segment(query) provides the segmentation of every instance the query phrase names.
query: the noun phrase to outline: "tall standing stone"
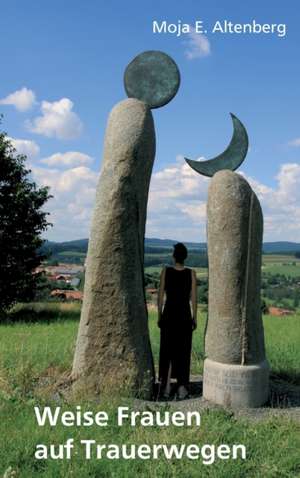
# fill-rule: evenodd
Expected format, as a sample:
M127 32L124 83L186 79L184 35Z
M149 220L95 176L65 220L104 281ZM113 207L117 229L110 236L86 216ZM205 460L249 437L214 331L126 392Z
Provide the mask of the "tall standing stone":
M223 169L214 175L209 188L207 212L207 232L209 268L209 299L208 320L205 341L205 350L206 358L204 364L203 392L204 398L223 405L235 407L259 406L267 401L269 369L265 356L264 334L261 313L260 289L261 279L261 258L263 227L263 217L259 201L247 181L239 174Z
M88 251L83 305L72 372L75 390L82 389L96 396L105 391L112 393L115 389L128 388L149 397L154 376L153 362L148 330L147 312L144 288L144 237L148 192L155 152L155 134L152 114L150 109L144 102L131 98L121 102L114 107L110 115L106 132L103 164L97 191Z

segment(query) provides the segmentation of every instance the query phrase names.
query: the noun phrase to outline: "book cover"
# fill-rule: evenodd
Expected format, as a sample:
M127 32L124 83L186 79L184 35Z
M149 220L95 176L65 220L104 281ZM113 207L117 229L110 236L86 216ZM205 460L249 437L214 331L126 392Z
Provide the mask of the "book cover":
M49 2L1 0L0 171L0 476L4 478L200 477L299 477L300 412L300 217L298 8L296 3L228 2L139 2L66 0Z

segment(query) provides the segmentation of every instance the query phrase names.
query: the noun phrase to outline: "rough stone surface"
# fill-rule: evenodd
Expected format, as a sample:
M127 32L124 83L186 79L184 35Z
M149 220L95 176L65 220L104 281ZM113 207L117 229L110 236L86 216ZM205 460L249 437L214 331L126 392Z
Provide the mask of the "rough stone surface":
M248 183L242 176L227 170L223 170L215 174L209 187L207 213L207 220L209 275L209 296L208 319L205 337L205 353L203 387L203 397L218 404L233 407L257 407L265 403L268 398L269 388L269 367L265 357L264 334L261 313L260 288L261 278L261 259L263 224L262 212L259 201Z
M93 218L88 251L83 305L72 372L75 390L84 390L97 396L103 392L111 393L116 388L127 388L137 390L145 396L150 396L154 372L148 329L147 312L144 289L144 275L143 268L145 220L149 185L155 153L155 135L153 119L149 107L144 103L135 99L127 99L114 107L110 115L106 132L103 164L96 195L96 201Z
M208 358L220 363L245 365L263 362L265 358L264 334L261 313L260 287L261 277L261 259L263 224L262 211L258 200L247 181L240 175L227 170L223 170L215 174L209 186L207 213L208 219L207 227L208 241L209 276L209 300L208 321L205 340L205 353Z

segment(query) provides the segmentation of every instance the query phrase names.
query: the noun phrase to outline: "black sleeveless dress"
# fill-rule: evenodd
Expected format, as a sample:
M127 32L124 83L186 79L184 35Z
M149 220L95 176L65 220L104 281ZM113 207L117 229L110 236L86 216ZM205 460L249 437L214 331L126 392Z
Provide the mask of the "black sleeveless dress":
M190 366L192 339L192 319L190 306L190 302L192 279L192 270L188 268L181 270L177 270L173 267L166 267L165 282L166 302L162 314L160 344L159 369L159 379L161 383L166 383L170 364L171 364L171 378L177 378L178 385L188 386L189 382Z

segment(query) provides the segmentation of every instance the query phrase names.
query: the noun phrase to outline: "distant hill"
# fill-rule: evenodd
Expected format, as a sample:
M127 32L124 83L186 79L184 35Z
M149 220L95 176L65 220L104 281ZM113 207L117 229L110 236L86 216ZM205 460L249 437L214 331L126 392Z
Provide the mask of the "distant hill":
M145 238L145 249L147 249L147 247L159 247L170 248L179 241L175 240L168 239L150 238ZM185 242L184 243L188 249L206 250L206 243Z
M43 250L48 249L54 251L75 250L73 251L87 252L88 243L88 239L81 239L77 240L60 242L45 241L43 246ZM272 253L300 251L300 243L285 241L278 241L276 242L265 242L263 245L263 249L265 253ZM178 241L174 239L145 238L145 247L163 247L168 248L173 246ZM202 242L198 243L194 242L184 242L188 248L199 249L206 250L206 243Z
M63 242L59 242L45 241L45 242L41 249L44 252L50 252L53 254L69 251L79 252L86 253L88 246L88 239L82 239L76 240ZM178 241L169 239L145 238L145 248L147 253L147 248L157 248L170 249ZM206 243L185 242L186 246L191 249L206 250Z
M263 252L267 254L269 253L278 254L282 253L285 254L289 253L293 253L297 251L300 251L300 243L297 243L285 241L280 241L276 242L267 242L263 244Z
M80 239L78 240L59 242L45 241L45 242L41 249L44 252L48 251L54 253L58 252L71 251L86 253L88 246L88 239ZM285 241L280 241L276 242L265 242L263 245L263 249L264 253L292 253L290 252L300 251L300 243ZM170 239L149 238L145 238L145 248L150 247L170 248L178 241ZM206 243L185 242L185 245L189 248L201 250L206 250Z
M83 264L87 253L88 245L88 239L80 239L82 240L77 240L58 243L56 242L46 241L41 248L41 252L45 254L51 263L57 263L61 262ZM171 259L172 246L177 242L176 240L152 238L145 238L145 266L155 266L169 263ZM206 266L207 264L206 243L201 243L187 242L185 243L189 250L189 257L186 265L195 266Z
M45 242L40 250L44 253L48 253L49 252L53 254L68 251L81 252L86 254L88 246L88 239L79 239L81 240L76 240L63 242L59 242L45 241Z

